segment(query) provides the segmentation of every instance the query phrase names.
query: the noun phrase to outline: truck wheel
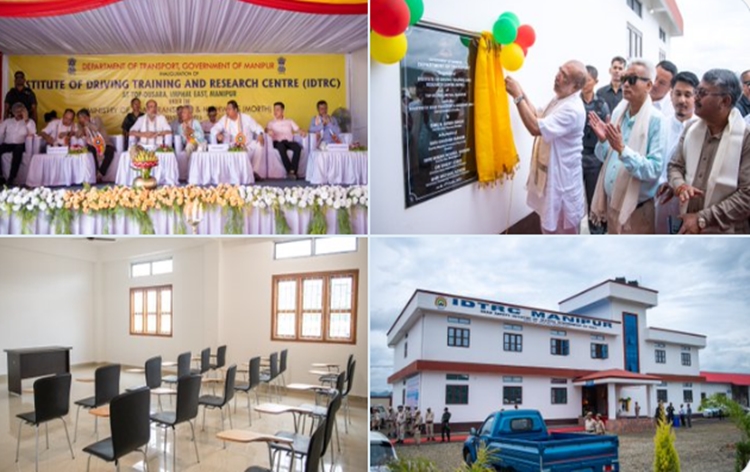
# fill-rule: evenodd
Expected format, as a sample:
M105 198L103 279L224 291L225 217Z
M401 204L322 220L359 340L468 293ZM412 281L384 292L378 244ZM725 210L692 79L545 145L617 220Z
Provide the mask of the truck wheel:
M465 449L463 453L464 457L464 460L467 465L471 466L473 462L471 456L470 451L467 449Z

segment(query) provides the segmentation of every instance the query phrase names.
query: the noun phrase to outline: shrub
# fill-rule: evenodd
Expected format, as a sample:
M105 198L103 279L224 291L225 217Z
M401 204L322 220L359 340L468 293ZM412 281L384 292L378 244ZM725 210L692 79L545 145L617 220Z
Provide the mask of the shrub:
M662 405L660 405L656 431L654 438L655 451L654 460L654 472L680 472L680 467L679 457L674 445L675 437L672 427L666 420L664 410Z

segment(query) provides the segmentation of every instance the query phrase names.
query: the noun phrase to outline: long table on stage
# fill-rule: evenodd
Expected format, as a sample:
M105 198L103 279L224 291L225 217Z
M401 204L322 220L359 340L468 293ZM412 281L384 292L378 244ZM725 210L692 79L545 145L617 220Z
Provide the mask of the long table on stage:
M53 374L70 372L70 353L71 347L52 346L47 347L16 349L5 349L8 360L8 388L11 393L21 395L21 379L36 377Z

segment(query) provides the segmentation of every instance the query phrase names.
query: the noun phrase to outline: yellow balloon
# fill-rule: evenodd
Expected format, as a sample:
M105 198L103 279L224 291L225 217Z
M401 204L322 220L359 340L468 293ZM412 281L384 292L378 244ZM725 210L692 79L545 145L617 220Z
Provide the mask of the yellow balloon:
M525 58L522 47L516 43L512 43L507 45L503 45L501 51L501 60L503 68L509 71L518 71L523 65Z
M372 59L384 64L393 64L398 62L406 55L408 42L404 33L391 37L382 36L371 30L370 45L370 51Z

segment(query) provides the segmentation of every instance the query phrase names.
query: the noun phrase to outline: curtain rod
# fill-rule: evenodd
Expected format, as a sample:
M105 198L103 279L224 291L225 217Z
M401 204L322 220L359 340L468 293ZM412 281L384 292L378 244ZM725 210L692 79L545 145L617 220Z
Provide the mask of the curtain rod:
M471 31L434 22L427 20L420 20L417 24L417 26L420 26L435 30L451 33L453 33L473 38L477 38L481 37L481 34L476 32Z

